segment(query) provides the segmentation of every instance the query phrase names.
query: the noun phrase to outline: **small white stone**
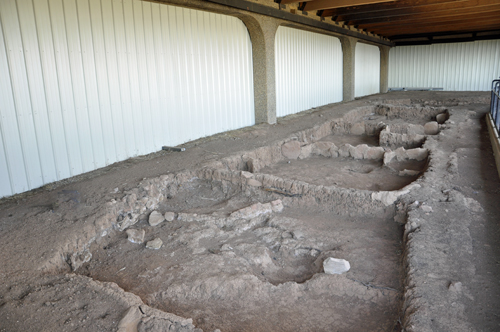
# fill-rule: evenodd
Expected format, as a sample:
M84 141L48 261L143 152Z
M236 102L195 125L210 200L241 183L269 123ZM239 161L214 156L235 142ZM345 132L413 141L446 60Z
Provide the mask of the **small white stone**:
M151 249L160 249L162 247L163 243L161 239L159 238L155 238L155 239L146 243L146 248Z
M166 212L164 215L165 220L169 222L173 221L175 218L175 213L173 212Z
M433 212L433 210L431 206L426 205L422 205L420 208L425 212Z
M153 226L155 226L159 224L165 220L162 214L157 211L153 211L150 215L148 220L150 225Z
M328 257L323 263L324 272L327 274L341 274L350 270L350 264L347 260L334 258L332 257Z
M128 236L128 240L133 243L141 243L144 241L145 231L141 229L127 229L126 232Z

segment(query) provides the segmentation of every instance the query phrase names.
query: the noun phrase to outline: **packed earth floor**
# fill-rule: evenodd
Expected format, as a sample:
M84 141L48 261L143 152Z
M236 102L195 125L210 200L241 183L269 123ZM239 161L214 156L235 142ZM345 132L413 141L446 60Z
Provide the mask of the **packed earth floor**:
M0 331L252 331L500 331L500 183L486 126L489 98L488 93L416 92L392 92L319 108L281 119L274 125L262 124L186 143L184 152L163 151L133 159L0 201ZM349 271L334 275L324 263L329 257L349 261Z

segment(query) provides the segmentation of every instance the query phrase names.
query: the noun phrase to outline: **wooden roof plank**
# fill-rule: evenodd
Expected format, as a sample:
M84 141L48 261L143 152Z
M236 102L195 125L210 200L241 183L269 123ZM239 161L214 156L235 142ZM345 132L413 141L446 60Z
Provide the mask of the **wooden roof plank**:
M407 27L403 29L388 28L386 29L375 30L375 32L381 35L391 38L392 36L405 35L419 34L443 32L454 33L461 32L465 33L475 31L484 31L496 29L500 29L500 24L497 19L490 21L484 21L474 24L466 24L468 25L460 24L452 25L448 24L442 25L436 25L416 27Z
M393 27L405 25L409 25L422 22L431 22L454 21L466 20L471 18L480 20L485 17L489 17L496 14L500 22L500 4L494 6L487 6L470 9L451 11L436 12L436 13L409 15L390 20L383 20L379 21L375 20L366 22L367 21L353 21L349 24L362 26L362 27L367 29L386 26L393 26Z
M355 14L374 13L377 11L381 11L397 9L405 9L438 4L451 3L464 2L468 2L471 0L400 0L396 2L383 3L368 5L356 6L333 9L329 9L325 10L322 14L323 17L346 15Z
M306 11L312 11L328 9L334 8L338 8L347 7L355 5L363 5L381 3L394 2L397 0L314 0L307 3L303 10Z

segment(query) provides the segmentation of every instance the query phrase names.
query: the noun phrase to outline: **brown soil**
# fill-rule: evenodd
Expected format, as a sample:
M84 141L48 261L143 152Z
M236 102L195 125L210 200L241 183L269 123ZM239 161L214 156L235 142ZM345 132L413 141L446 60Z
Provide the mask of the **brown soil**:
M364 331L497 331L500 325L497 309L500 302L500 246L499 242L500 185L483 119L488 107L487 93L403 92L368 97L349 103L327 106L279 120L277 125L260 125L188 143L186 153L162 152L130 160L0 202L0 331L179 331ZM428 137L423 147L430 151L428 161L395 161L384 167L381 161L316 156L289 161L273 156L254 174L240 172L244 167L234 166L241 157L262 146L277 149L291 137L309 137L300 133L340 118L342 123L424 123L446 108L451 115L438 136ZM318 138L340 144L378 146L377 136L353 135L345 132ZM321 263L327 256L348 259L352 269L341 275L324 274ZM145 230L144 244L131 243L119 226L127 217L137 222L128 228ZM150 211L175 212L175 220L152 227L147 221ZM266 209L254 203L265 203L282 199L283 211ZM381 104L393 105L382 112L352 111ZM145 243L157 237L164 242L159 250L145 248ZM420 176L399 176L403 169L422 171ZM245 216L240 210L250 206L260 213ZM147 208L138 212L133 208L143 199ZM311 144L304 138L301 145ZM407 187L412 181L419 186Z

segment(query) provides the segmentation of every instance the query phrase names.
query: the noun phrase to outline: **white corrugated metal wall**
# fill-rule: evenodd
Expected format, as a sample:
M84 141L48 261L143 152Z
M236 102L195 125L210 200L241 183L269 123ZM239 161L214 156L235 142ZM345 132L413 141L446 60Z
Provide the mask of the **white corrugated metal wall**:
M135 156L159 150L162 145L175 145L204 136L254 124L253 79L251 44L247 29L241 21L232 17L136 0L7 0L0 3L0 197L22 192Z
M319 106L342 101L342 72L342 53L341 44L338 38L321 34L280 26L277 31L275 41L276 95L276 108L278 117L296 113Z
M487 91L491 89L491 81L500 76L500 40L492 40L490 41L480 41L464 43L436 44L420 46L403 46L392 48L389 54L389 88L403 87L416 88L442 88L447 91Z
M359 97L381 92L380 91L380 52L379 47L358 42L356 45L355 54L355 96Z

